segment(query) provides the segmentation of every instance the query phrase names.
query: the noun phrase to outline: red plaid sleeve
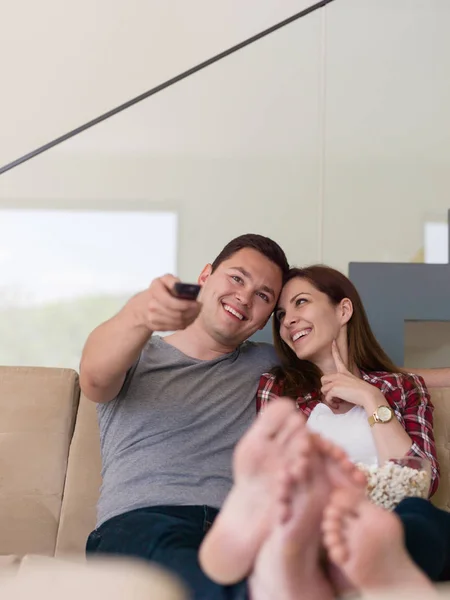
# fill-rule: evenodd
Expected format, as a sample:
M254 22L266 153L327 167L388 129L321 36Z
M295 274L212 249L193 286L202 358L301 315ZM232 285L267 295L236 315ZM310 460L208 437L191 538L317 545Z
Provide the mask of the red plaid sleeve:
M412 440L412 444L406 456L417 456L428 460L431 465L431 478L430 497L438 488L440 474L433 429L433 415L434 407L431 402L429 393L422 377L414 374L375 372L370 373L362 372L363 378L380 389L394 411L397 418Z
M282 385L275 382L275 376L268 373L266 373L261 376L257 392L256 401L256 410L258 414L266 405L269 401L273 399L282 394Z
M433 415L434 407L431 402L429 393L422 377L411 374L403 377L403 384L404 404L403 417L405 429L413 443L407 455L418 456L427 459L431 464L431 482L430 496L436 492L439 483L440 473L433 430Z

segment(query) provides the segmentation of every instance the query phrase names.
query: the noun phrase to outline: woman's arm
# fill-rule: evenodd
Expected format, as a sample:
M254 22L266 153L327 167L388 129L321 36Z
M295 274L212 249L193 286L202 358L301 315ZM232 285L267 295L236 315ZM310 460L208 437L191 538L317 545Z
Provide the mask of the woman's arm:
M439 471L433 429L433 412L434 408L431 403L429 393L422 378L416 375L407 375L393 374L397 385L386 388L385 395L377 388L378 394L374 392L372 398L367 400L365 407L369 417L380 404L388 406L393 404L399 407L403 423L396 418L387 423L374 423L372 431L379 456L380 462L393 458L401 458L405 456L417 456L429 461L431 468L431 477L430 496L436 491L439 481ZM389 396L391 402L390 404L385 396Z
M401 458L407 455L413 443L412 439L395 415L388 423L374 423L371 429L377 452L380 465L390 459ZM385 406L390 407L390 404L378 387L372 386L373 389L367 395L364 405L368 418L373 415L377 408L381 406Z
M416 456L427 459L431 465L431 479L430 496L436 492L439 482L440 473L433 428L433 415L434 407L431 402L429 393L423 379L416 375L410 375L408 376L403 376L403 390L405 401L405 407L403 416L405 428L413 442L413 443L407 455Z

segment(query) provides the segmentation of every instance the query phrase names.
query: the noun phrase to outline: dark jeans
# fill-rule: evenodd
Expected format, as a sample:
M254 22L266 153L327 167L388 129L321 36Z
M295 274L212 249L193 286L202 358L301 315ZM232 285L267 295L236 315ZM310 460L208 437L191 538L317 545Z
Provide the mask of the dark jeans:
M176 574L185 584L195 600L247 600L248 596L245 582L232 586L220 586L211 581L202 571L198 562L198 550L205 535L217 515L217 510L206 506L161 506L140 509L123 514L108 520L90 534L86 548L87 554L94 553L137 557L155 562ZM403 523L407 550L414 561L432 581L450 580L450 513L437 509L428 501L417 498L408 498L401 502L395 510Z
M205 535L217 515L218 510L205 506L159 506L135 510L115 517L107 521L91 533L87 541L86 551L88 555L95 553L136 557L157 563L179 577L190 591L193 600L245 600L247 596L247 587L245 582L231 586L221 586L213 582L202 572L198 560L198 550Z
M450 513L439 509L426 500L418 498L407 498L396 507L395 511L399 516L404 526L405 542L409 554L416 564L434 581L450 581Z

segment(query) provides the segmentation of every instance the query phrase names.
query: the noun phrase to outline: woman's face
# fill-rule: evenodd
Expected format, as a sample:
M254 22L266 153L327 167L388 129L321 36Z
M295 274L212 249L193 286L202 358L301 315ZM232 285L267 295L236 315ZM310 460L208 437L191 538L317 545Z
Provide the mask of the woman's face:
M295 353L299 359L308 360L316 364L330 355L333 340L338 338L343 326L349 319L344 317L345 312L344 301L336 305L332 304L327 295L317 290L309 281L296 277L289 281L283 288L276 313L279 324L281 338Z

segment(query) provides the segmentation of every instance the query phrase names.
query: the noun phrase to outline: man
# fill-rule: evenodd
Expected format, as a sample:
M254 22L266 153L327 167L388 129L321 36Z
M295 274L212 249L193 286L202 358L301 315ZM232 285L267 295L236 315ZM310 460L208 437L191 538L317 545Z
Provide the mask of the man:
M97 527L88 540L87 551L138 556L158 562L181 577L196 598L221 599L237 597L239 586L229 589L213 583L201 572L197 557L199 546L232 484L231 459L234 447L253 421L256 413L254 399L260 375L277 363L272 346L246 342L249 337L265 326L275 306L288 265L284 252L275 242L263 236L248 234L230 241L213 263L205 267L198 280L202 287L198 302L175 298L171 293L176 279L170 275L154 280L149 288L133 297L117 315L93 331L86 342L80 366L80 381L84 394L98 405L103 467L103 483L99 502ZM176 331L163 339L151 334L155 331Z
M256 417L255 396L260 375L278 362L271 346L246 341L258 330L265 326L276 304L288 266L285 254L275 241L249 233L232 240L212 263L204 268L199 278L202 287L198 302L178 299L172 293L176 278L170 275L154 280L148 289L134 296L117 315L94 330L86 342L80 366L80 383L84 394L98 405L103 467L97 526L88 539L87 552L109 553L136 556L157 562L177 574L189 586L194 598L211 600L241 597L245 586L224 587L214 583L201 571L197 556L200 545L232 485L232 450ZM425 375L430 383L441 384L450 379L448 371ZM163 339L153 331L176 331Z

